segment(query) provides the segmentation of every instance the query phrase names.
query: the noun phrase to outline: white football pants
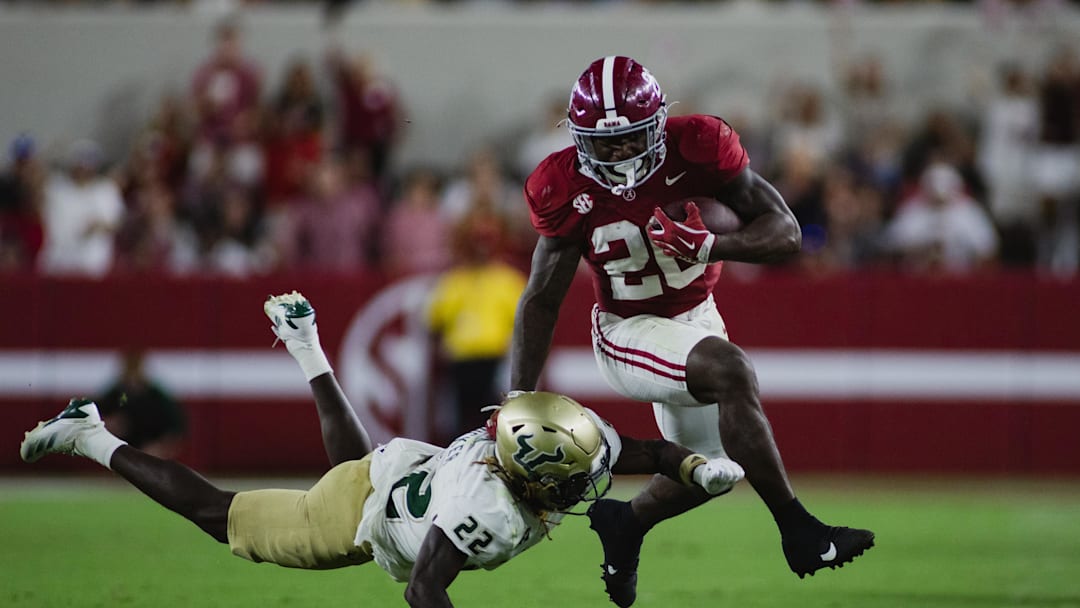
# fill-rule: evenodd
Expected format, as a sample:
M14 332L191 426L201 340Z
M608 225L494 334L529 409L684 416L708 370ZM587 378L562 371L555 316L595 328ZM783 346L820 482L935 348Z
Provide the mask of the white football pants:
M728 338L725 325L711 297L691 310L671 318L643 314L625 318L593 308L592 333L595 358L603 377L620 395L639 401L652 402L657 425L665 439L685 446L710 458L726 456L719 436L719 412L717 404L700 404L688 391L686 381L686 360L691 349L704 339L710 337Z

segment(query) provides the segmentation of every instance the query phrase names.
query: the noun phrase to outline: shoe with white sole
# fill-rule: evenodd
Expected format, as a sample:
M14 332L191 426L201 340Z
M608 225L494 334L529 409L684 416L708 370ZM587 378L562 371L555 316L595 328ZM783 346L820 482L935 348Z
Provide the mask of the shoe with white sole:
M291 293L268 297L263 306L265 314L273 322L272 329L279 340L285 343L291 353L297 348L313 348L319 344L314 308L306 298L296 290Z
M300 366L308 381L333 371L321 347L315 317L315 310L309 301L296 290L291 293L268 297L264 305L264 311L273 323L272 329L277 339L285 343L287 349Z
M87 399L72 399L64 410L53 418L39 423L36 428L26 433L20 448L20 454L23 460L29 463L35 462L50 453L71 455L75 453L77 438L88 431L104 427L95 403Z

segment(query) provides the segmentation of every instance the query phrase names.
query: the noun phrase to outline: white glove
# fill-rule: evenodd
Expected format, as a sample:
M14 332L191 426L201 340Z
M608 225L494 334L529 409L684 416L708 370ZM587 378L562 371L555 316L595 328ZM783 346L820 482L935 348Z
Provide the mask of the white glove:
M695 468L692 475L693 481L711 495L715 496L727 492L739 481L744 478L745 472L739 464L727 458L720 457L709 460Z
M271 329L280 341L284 342L288 351L299 364L308 382L317 376L333 371L321 347L315 320L315 311L308 300L295 290L292 293L269 297L264 304L264 311L273 323Z

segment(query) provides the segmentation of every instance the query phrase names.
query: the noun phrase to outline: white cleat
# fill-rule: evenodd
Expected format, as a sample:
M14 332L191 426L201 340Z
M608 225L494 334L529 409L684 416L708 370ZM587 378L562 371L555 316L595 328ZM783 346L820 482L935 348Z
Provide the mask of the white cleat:
M296 290L291 293L268 297L264 305L264 311L273 324L272 329L277 338L285 343L290 352L299 347L311 348L319 343L315 319L315 311L308 300Z
M716 496L730 491L734 485L745 477L745 472L739 464L727 458L720 457L711 459L695 468L693 472L693 480L711 495Z
M36 428L26 433L20 448L20 454L23 460L29 463L35 462L47 454L54 453L71 455L75 453L75 444L78 437L87 431L104 427L95 403L86 399L72 399L64 410L54 418L39 423Z

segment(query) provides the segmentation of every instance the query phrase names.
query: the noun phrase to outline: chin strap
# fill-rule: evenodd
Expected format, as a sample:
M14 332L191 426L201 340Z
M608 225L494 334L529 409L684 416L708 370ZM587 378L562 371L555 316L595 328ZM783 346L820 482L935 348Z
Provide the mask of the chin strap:
M611 192L615 195L620 195L627 190L632 189L636 186L637 181L636 176L637 161L617 165L612 168L612 172L621 173L626 181L626 184L617 184L611 188Z

